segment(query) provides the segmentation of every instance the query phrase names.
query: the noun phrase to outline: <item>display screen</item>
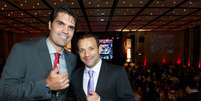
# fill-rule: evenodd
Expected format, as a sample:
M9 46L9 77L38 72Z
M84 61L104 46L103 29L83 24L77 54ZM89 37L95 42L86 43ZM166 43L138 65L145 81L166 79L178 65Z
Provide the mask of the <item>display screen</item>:
M99 39L100 47L100 52L101 58L107 60L111 60L113 57L113 40L111 39Z

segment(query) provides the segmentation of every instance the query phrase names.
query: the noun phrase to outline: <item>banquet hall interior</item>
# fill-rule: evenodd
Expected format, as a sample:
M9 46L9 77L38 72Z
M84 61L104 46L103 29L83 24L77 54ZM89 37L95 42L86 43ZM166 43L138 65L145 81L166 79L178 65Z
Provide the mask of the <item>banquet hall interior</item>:
M87 33L90 33L98 36L102 49L100 54L102 59L114 64L123 66L127 72L127 73L136 101L182 101L187 94L186 87L193 84L199 92L201 89L201 30L201 0L0 0L0 74L1 74L10 51L15 43L27 40L31 40L46 36L48 35L48 16L55 6L61 3L66 3L71 6L72 10L77 16L78 21L77 23L73 41L65 47L67 51L77 54L76 51L76 38L80 35Z

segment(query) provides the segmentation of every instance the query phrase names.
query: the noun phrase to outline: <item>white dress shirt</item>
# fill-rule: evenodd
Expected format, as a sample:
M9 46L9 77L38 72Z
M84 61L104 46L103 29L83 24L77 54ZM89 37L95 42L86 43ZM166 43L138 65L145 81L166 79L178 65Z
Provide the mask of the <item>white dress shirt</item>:
M89 68L90 67L85 66L84 74L83 75L83 88L86 95L87 95L87 87L89 79L88 71L91 70L95 71L94 72L93 76L94 80L94 90L96 90L96 88L98 80L100 70L102 62L101 58L98 63L93 67Z
M59 72L62 73L67 73L66 62L65 60L64 49L59 53L61 54L59 60L59 64L60 68L59 66ZM47 39L46 41L50 56L52 65L54 61L54 53L56 53L57 52L55 48L52 46L51 42Z

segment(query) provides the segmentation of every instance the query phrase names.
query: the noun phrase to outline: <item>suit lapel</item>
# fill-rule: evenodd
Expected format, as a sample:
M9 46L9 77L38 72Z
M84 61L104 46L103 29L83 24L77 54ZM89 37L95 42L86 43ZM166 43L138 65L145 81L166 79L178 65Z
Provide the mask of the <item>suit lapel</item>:
M68 72L68 73L70 76L73 68L71 66L71 55L68 53L64 51L66 64L66 68Z
M102 90L101 92L102 88L104 88L105 84L104 86L104 78L107 78L107 74L106 76L107 72L106 74L107 70L106 71L107 68L104 61L102 61L101 67L98 79L96 88L96 92L99 94L101 94Z
M77 79L78 84L77 82L80 94L81 101L85 101L86 99L86 95L83 89L83 78L84 72L84 68L81 68L81 69L77 75L78 75L78 81Z
M46 38L43 38L43 39L39 41L38 46L39 46L38 53L40 61L39 59L39 64L43 69L44 67L44 71L47 71L48 74L51 69L52 65L49 52L47 46L46 42Z

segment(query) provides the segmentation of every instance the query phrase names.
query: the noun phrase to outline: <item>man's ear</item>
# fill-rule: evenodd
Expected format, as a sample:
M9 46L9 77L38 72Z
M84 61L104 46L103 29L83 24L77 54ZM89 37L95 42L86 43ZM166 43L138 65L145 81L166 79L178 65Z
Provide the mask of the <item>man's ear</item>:
M48 23L48 29L51 30L51 24L52 24L50 20Z

